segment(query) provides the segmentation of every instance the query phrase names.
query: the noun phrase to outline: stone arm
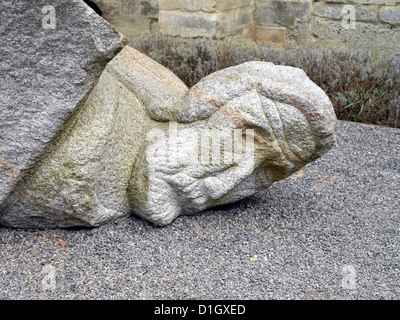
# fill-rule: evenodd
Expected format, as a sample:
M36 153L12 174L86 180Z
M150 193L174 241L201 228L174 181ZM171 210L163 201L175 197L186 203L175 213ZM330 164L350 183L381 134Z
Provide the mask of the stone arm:
M253 173L256 166L254 159L255 158L254 154L248 153L244 153L241 161L237 165L230 168L214 176L204 178L203 180L205 187L207 191L206 192L209 198L216 200L229 193L232 189L238 185L245 179Z

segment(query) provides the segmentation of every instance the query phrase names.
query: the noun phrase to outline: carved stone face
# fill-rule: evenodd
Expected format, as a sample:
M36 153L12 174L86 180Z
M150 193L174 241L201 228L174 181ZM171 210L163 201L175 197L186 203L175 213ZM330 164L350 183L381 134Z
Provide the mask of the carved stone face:
M82 108L67 122L46 156L20 183L1 208L0 223L17 227L48 226L95 226L104 224L132 213L158 225L167 225L181 214L192 214L214 206L237 201L269 187L273 182L284 178L325 153L334 143L336 119L328 97L299 69L260 62L250 62L214 73L189 89L171 72L127 45L106 67Z
M142 217L158 225L166 225L181 214L192 214L213 206L233 202L253 194L270 186L273 182L284 178L320 156L334 145L336 129L336 118L329 100L324 93L309 80L301 70L259 62L245 64L218 72L204 79L186 93L182 100L177 103L180 107L177 118L182 122L178 127L178 123L171 124L167 134L161 132L158 139L149 145L147 155L149 186L147 207L137 211ZM306 88L299 91L299 81Z

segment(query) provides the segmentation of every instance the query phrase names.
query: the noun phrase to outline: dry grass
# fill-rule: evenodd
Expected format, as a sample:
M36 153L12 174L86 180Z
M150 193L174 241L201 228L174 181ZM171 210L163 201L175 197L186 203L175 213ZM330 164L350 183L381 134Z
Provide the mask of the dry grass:
M329 95L339 119L400 128L400 56L384 57L379 57L372 54L361 54L344 50L324 50L305 48L287 49L258 45L247 45L244 41L236 39L221 40L203 39L190 39L174 38L161 35L146 33L132 44L135 48L144 53L171 70L190 87L209 74L218 70L248 61L269 61L275 64L293 66L303 69L309 77Z

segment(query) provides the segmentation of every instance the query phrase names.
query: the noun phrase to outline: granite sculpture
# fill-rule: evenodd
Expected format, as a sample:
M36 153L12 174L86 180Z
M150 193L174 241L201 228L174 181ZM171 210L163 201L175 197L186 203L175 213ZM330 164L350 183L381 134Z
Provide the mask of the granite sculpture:
M190 89L170 71L125 43L124 38L80 0L62 0L55 10L76 13L76 20L83 19L81 24L67 24L51 34L41 31L33 41L39 51L29 60L16 65L13 61L15 53L6 55L6 78L0 79L0 102L0 225L18 228L99 226L133 214L160 226L165 226L181 215L191 215L215 206L235 202L265 189L276 181L283 179L325 154L335 143L337 120L331 103L326 94L299 69L265 62L249 62L216 72L206 77ZM13 8L17 1L8 0L0 4L2 14L11 16L20 14L22 19L27 19L26 14ZM27 13L38 9L46 2L38 1L34 4L23 2ZM73 41L69 36L75 32L89 41ZM17 39L29 39L34 36L27 30L24 36L13 33ZM22 53L36 52L19 42ZM46 72L39 69L38 62L47 65ZM12 23L0 32L16 27Z

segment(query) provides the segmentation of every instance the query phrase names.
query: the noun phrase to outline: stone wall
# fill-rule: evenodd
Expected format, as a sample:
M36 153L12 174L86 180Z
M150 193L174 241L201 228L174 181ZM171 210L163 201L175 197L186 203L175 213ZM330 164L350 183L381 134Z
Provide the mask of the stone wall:
M344 47L395 53L400 53L400 0L145 0L97 0L96 2L104 13L104 17L130 38L134 38L146 30L156 31L160 30L164 34L187 37L205 37L222 38L234 35L240 35L252 41L263 42L271 42L281 45L317 45L325 47Z
M312 0L255 0L256 41L271 41L279 44L283 44L292 41L302 44L306 43L309 32L312 7Z
M321 1L303 0L256 0L255 9L256 41L272 41L281 44L288 44L315 45L325 47L344 47L352 49L369 50L387 53L400 53L400 1L394 0L325 0Z
M208 37L221 38L237 34L242 34L247 37L249 32L254 28L254 21L253 17L254 5L254 0L229 0L225 1L217 0L201 0L197 1L189 0L159 0L159 21L161 32L174 36L183 35L187 37Z
M376 51L387 53L400 53L400 1L396 0L325 0L313 4L310 25L310 34L308 38L308 43L316 43L322 46L336 46ZM348 10L354 10L355 20L354 26L346 22L347 13L345 6L350 6Z
M93 0L103 12L103 17L118 29L119 31L123 33L131 39L139 36L144 32L148 30L153 31L158 31L158 15L159 11L158 6L158 0Z

